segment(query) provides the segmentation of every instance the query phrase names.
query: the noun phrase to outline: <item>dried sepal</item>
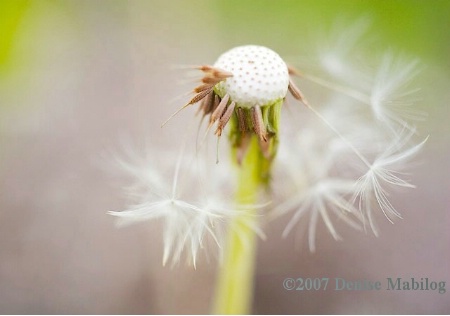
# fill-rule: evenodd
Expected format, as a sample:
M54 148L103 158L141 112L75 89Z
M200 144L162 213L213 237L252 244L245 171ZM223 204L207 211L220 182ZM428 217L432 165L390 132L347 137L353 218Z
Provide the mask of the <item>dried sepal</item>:
M249 130L247 126L246 121L244 110L241 108L237 108L236 115L237 113L238 127L239 131L244 134L245 133Z
M200 101L208 95L213 89L211 86L210 88L200 92L197 94L189 101L185 107L196 103Z
M254 106L251 110L251 115L253 127L254 132L258 135L259 139L265 142L267 142L267 133L265 125L263 119L261 109L262 108L258 106Z
M302 93L298 87L295 84L292 79L290 79L288 89L292 96L296 99L300 101L303 101L304 99L304 97Z
M231 117L234 112L236 103L233 101L227 108L226 110L220 118L219 121L218 126L216 130L215 134L220 137L224 128L227 124L229 121Z
M223 114L225 112L227 104L229 100L229 95L225 95L217 107L211 115L210 120L210 125L214 124Z
M197 112L197 113L202 112L203 112L203 117L207 115L207 114L211 112L214 106L214 99L215 95L213 91L209 91L211 92L202 100L199 108Z
M203 92L201 91L207 90L213 87L213 85L211 84L203 84L199 86L194 89L193 92L198 93Z

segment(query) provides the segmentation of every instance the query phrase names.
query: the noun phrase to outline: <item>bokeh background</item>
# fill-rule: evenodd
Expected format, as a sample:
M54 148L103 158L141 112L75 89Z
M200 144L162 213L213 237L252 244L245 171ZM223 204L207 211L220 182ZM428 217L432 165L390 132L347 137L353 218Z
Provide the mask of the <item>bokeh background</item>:
M352 21L364 15L372 20L370 35L380 51L395 49L420 58L423 66L419 108L428 112L428 120L420 124L420 135L431 135L424 151L417 160L412 179L418 189L391 197L406 218L393 225L380 219L381 237L348 230L342 242L334 242L323 226L318 229L318 250L313 255L293 238L281 239L280 234L287 220L280 220L265 228L269 240L259 244L253 312L264 314L340 313L450 314L450 283L445 294L429 291L333 292L286 292L281 286L285 277L339 277L356 280L384 280L388 277L419 278L450 282L450 123L450 2L405 0L277 1L196 1L46 1L0 0L0 313L111 313L184 314L209 312L214 288L216 263L201 262L196 269L182 265L172 269L161 266L162 248L161 227L155 222L118 230L107 210L121 210L126 204L117 182L103 170L104 153L117 145L124 133L136 141L157 146L180 146L179 134L187 120L192 120L193 111L185 111L162 131L159 124L183 102L176 98L184 93L182 72L175 65L213 63L219 54L232 47L250 43L266 45L292 60L308 50L319 29L329 28L337 18Z

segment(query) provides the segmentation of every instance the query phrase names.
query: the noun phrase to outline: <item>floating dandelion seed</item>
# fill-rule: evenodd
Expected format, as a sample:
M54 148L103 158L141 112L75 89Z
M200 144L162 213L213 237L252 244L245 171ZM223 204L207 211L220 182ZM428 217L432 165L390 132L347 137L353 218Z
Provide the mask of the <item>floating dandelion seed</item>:
M144 155L133 152L129 146L124 146L124 157L116 159L115 166L131 179L131 184L124 188L134 203L123 211L110 211L109 214L118 217L117 225L121 227L144 221L155 220L162 220L164 249L163 254L163 265L169 263L173 266L178 263L185 253L187 263L195 267L199 251L214 248L218 249L216 257L220 258L226 224L235 217L248 213L248 209L261 208L267 205L237 205L230 199L228 194L232 179L226 176L225 171L217 166L210 166L199 157L192 157L182 152L176 164L172 180L167 177L163 168L157 168L159 160L155 158L160 153L147 151ZM249 221L247 226L262 238L266 238L259 227L254 225ZM209 181L210 177L216 181ZM161 159L167 162L168 159Z
M373 209L374 205L378 207L389 221L393 223L392 217L402 218L400 214L391 203L388 199L387 186L395 186L409 188L414 188L414 186L405 180L400 178L406 163L421 150L427 139L418 144L406 149L404 149L415 131L411 131L407 134L401 133L387 146L385 150L378 155L368 171L362 176L358 180L356 184L353 198L358 200L359 209L366 215L363 218L367 217L371 228L375 235L378 235L378 230L373 219Z

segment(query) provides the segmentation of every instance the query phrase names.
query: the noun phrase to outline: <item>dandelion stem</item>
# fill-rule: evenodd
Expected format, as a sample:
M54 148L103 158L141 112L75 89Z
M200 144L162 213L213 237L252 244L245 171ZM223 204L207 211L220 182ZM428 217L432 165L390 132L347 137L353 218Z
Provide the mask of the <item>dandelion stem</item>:
M256 208L240 215L234 219L230 226L227 238L227 242L224 255L224 260L219 272L214 308L213 312L216 314L249 314L251 310L252 295L253 291L254 269L256 253L256 233L252 228L257 220ZM257 136L253 134L247 153L238 168L238 177L239 181L236 199L238 204L243 205L252 205L256 204L260 187L264 185L262 176L262 171L266 166L267 160L261 152Z

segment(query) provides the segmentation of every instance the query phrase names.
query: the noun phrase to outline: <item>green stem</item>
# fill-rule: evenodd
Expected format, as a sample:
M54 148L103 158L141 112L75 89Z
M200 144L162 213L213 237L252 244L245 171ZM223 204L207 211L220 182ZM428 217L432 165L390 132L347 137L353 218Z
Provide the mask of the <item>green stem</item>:
M224 256L224 260L219 273L215 300L215 304L213 312L216 314L249 314L251 309L254 275L254 269L256 253L256 236L255 232L251 227L256 226L257 216L256 209L251 209L247 212L236 217L230 225ZM238 168L238 178L239 182L236 198L238 205L253 205L257 203L259 189L265 184L262 178L263 169L267 168L267 161L263 156L259 146L257 137L254 134L251 138L249 147L244 158Z

